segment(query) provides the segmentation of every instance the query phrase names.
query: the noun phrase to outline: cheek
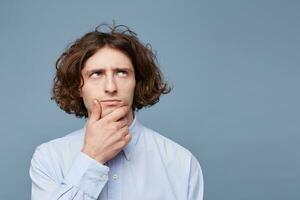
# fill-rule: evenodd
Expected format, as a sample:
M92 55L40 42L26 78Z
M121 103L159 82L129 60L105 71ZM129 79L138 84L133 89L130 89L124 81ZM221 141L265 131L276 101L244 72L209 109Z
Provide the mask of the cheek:
M85 105L88 110L90 108L92 104L92 100L96 97L95 94L95 89L94 91L93 87L89 86L85 86L82 88L81 95L82 97Z
M101 89L101 83L99 82L93 81L95 82L88 82L83 86L82 91L83 96L88 97L92 97L96 95L97 95L98 91L101 91L102 87Z
M131 81L130 82L128 81L129 82L124 82L120 84L119 90L120 94L124 99L125 101L126 99L127 103L131 103L134 95L135 87L135 82Z
M135 89L135 84L136 86L135 81L132 82L131 81L129 85L128 83L127 90L128 92L129 90L128 95L130 94L130 96L133 96Z

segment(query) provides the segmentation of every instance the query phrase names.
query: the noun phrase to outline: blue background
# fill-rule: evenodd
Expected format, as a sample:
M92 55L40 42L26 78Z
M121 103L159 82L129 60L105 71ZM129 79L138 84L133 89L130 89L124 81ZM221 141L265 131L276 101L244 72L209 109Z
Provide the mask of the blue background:
M245 1L241 0L215 1L93 1L37 1L23 1L1 0L0 5L0 78L1 100L0 131L1 135L0 148L0 199L12 199L17 200L30 199L31 184L28 173L31 156L37 145L66 134L83 126L85 121L63 113L50 98L50 91L55 71L54 64L57 58L66 46L86 32L93 30L95 26L103 22L111 23L113 19L119 24L127 25L137 32L143 43L150 43L157 52L160 65L165 77L174 88L172 93L161 98L160 102L153 107L139 112L138 117L143 123L192 151L199 161L204 172L205 190L205 200L251 200L255 199L274 200L300 199L300 145L300 96L299 92L300 76L300 1L259 0Z

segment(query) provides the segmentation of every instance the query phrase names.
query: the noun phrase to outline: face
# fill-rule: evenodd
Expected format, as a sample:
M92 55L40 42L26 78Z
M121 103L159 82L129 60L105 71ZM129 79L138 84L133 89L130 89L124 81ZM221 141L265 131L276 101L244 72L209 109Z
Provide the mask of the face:
M130 58L120 51L109 47L104 47L99 50L87 60L84 67L81 72L84 80L84 84L80 92L82 98L90 116L92 106L92 102L95 98L100 102L102 110L101 118L110 113L115 109L123 105L127 105L131 108L133 100L135 85L136 84L134 70L133 66L131 62ZM132 111L130 108L130 113L127 114L132 116Z

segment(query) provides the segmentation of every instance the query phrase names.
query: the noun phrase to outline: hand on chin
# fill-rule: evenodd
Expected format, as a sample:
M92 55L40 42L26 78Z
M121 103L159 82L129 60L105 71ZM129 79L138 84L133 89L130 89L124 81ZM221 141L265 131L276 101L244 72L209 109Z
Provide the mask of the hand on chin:
M104 109L102 111L101 118L106 117L104 116L108 115L118 108L119 107L114 106L116 107L105 107L101 108Z
M124 104L118 104L120 105L109 106L101 105L102 107L102 111L101 118L106 117L104 116L108 115L117 109L123 106L127 106ZM127 114L126 115L127 117Z

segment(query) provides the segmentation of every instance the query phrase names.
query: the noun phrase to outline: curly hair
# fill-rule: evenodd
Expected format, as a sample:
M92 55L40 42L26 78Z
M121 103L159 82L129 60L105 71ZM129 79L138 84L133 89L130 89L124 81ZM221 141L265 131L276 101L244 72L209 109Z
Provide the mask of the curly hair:
M88 117L88 112L80 95L80 90L84 84L84 80L81 72L84 67L87 60L100 49L106 46L119 50L129 57L134 67L136 83L132 106L132 111L137 111L145 107L149 107L158 102L161 94L168 94L171 90L170 86L163 80L162 73L158 67L156 55L155 55L150 44L145 45L138 40L137 34L124 25L115 25L101 24L95 28L95 30L87 33L70 45L60 56L57 60L55 65L56 69L56 73L53 82L51 100L55 100L59 107L66 112L70 114L75 114L76 117ZM104 32L103 28L109 29Z

